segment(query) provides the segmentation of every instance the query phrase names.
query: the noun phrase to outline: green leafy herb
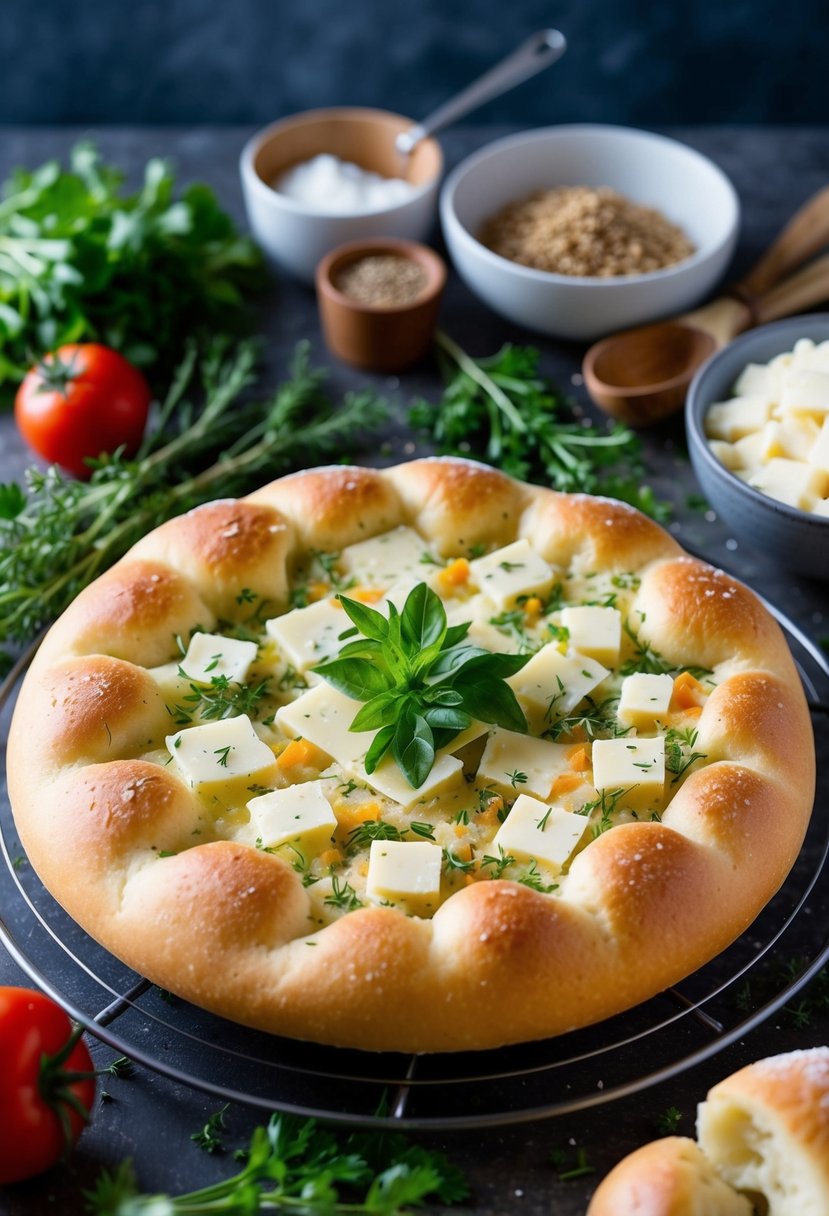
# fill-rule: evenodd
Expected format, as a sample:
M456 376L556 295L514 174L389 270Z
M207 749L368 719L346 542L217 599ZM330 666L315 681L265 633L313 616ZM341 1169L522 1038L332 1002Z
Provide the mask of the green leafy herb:
M448 871L457 870L466 873L473 871L476 867L476 863L474 859L464 860L460 858L448 848L443 848L443 865Z
M349 849L363 849L369 847L373 840L398 841L403 839L402 833L392 824L379 819L377 820L367 820L361 823L349 832L346 844Z
M674 774L671 784L676 784L690 767L698 760L707 759L707 754L693 750L697 740L698 730L690 727L682 731L670 727L665 733L665 766L668 771Z
M592 830L593 837L596 838L612 827L613 823L612 817L623 797L630 792L630 788L618 788L611 790L602 790L598 798L585 803L576 813L590 817L595 811L599 810L599 821L593 825Z
M325 904L339 909L346 912L351 912L363 906L362 902L353 887L345 880L332 873L332 893L323 900Z
M627 618L623 623L624 632L633 644L633 653L619 666L620 674L624 676L636 673L657 674L673 674L679 672L687 672L700 680L712 675L711 669L702 667L673 665L657 652L647 640L643 639L640 632L635 629Z
M642 484L641 444L632 431L616 423L607 430L582 424L538 371L539 353L534 348L507 345L491 358L474 360L445 334L439 333L436 341L446 388L440 402L417 401L410 410L411 425L427 433L441 452L468 456L471 452L519 479L545 480L560 490L610 494L664 520L670 508L655 499L649 487Z
M235 1155L244 1165L234 1177L179 1197L140 1194L132 1162L125 1161L113 1172L103 1170L93 1189L85 1192L89 1216L173 1216L177 1213L224 1213L228 1216L251 1216L264 1212L281 1212L295 1216L397 1216L431 1198L446 1206L463 1200L469 1192L463 1176L441 1154L419 1147L397 1132L337 1134L319 1127L315 1121L287 1115L273 1115L266 1127L256 1128L247 1151Z
M190 683L191 692L182 698L182 702L169 709L177 725L188 725L196 717L205 720L216 720L243 714L255 718L260 702L269 692L269 678L265 678L255 685L238 684L229 680L226 675L211 677L209 686ZM186 673L179 669L179 674L187 679Z
M223 1151L224 1147L221 1134L226 1130L226 1121L225 1116L230 1104L225 1104L222 1108L211 1114L202 1128L191 1135L190 1139L208 1154L215 1154Z
M502 845L498 844L498 856L485 855L481 862L481 868L492 867L492 877L496 879L500 879L507 868L516 864L516 858L510 854L506 853Z
M309 367L307 345L298 346L288 381L263 403L249 399L246 392L254 380L255 348L246 342L233 349L217 342L200 361L192 348L179 367L169 391L135 461L126 461L119 454L99 462L89 482L68 481L54 467L44 472L32 468L27 475L28 493L5 495L14 511L0 518L0 641L26 641L45 623L59 614L80 590L123 555L132 544L158 524L201 503L247 491L264 479L341 449L343 442L380 425L386 408L370 394L352 395L337 409L323 390L324 374Z
M225 746L214 750L213 754L217 756L217 763L222 767L227 767L228 762L229 752L233 750L232 745L227 745Z
M520 784L526 784L528 779L527 774L516 769L511 772L504 773L513 787L514 789Z
M619 695L610 696L597 703L589 694L583 700L583 709L555 720L544 733L546 737L556 740L565 735L583 731L587 738L592 739L603 737L622 737L633 728L622 726L615 717L615 710L619 700ZM552 698L547 712L548 716L554 711L556 702L563 693L558 693Z
M430 774L437 752L475 719L519 731L527 731L526 719L506 679L522 668L528 656L491 653L466 641L469 623L448 627L442 600L425 584L419 582L408 595L401 613L390 601L387 615L340 594L339 599L355 627L336 658L313 669L346 696L365 703L350 725L351 731L377 731L364 760L367 772L372 774L389 750L412 788L419 788Z
M146 165L143 186L136 194L124 194L121 172L103 163L90 143L75 146L68 172L52 161L33 172L18 170L4 186L0 219L0 385L18 383L35 358L65 342L102 341L149 370L153 378L168 374L189 336L238 332L250 324L245 296L264 281L261 255L251 240L240 235L208 186L192 184L176 198L173 171L167 162L154 158Z
M588 1163L586 1149L578 1147L572 1155L566 1148L554 1149L550 1154L550 1160L557 1172L560 1181L572 1181L595 1173L595 1168Z
M677 1107L672 1105L664 1112L656 1118L655 1123L656 1128L660 1135L665 1136L670 1136L675 1135L679 1127L682 1117L682 1113Z
M554 882L550 883L545 881L544 878L538 868L536 860L532 859L527 869L523 875L519 876L517 881L535 891L546 894L550 893L558 889L558 884Z

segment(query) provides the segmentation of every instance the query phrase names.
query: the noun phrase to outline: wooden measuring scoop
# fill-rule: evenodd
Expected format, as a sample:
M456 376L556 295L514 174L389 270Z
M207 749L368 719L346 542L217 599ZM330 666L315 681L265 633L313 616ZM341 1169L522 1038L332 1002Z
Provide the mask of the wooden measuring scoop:
M629 330L604 339L590 347L583 361L584 382L593 401L607 413L631 426L645 426L658 422L681 407L693 375L706 359L746 329L792 314L829 299L829 254L788 278L784 277L829 244L829 186L818 192L799 209L751 272L709 305L672 319Z

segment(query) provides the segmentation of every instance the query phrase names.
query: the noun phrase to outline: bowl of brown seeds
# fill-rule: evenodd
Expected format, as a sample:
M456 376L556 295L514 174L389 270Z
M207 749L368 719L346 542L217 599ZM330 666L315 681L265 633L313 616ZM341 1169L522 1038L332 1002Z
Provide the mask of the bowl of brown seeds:
M681 142L647 132L610 126L570 125L521 133L490 144L461 163L448 178L441 195L441 217L448 250L462 279L494 311L525 327L559 337L586 340L682 312L703 299L714 288L728 266L738 234L740 205L731 182L714 163Z

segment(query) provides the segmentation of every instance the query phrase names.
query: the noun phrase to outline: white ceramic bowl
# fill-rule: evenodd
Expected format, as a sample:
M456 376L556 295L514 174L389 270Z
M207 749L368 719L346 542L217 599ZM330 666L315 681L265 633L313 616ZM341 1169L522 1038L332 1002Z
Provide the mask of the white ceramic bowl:
M612 126L567 125L517 134L494 142L463 161L446 180L439 203L445 240L456 269L472 291L500 315L530 329L564 338L590 340L626 328L682 312L706 297L726 270L736 242L740 212L737 194L725 174L703 155L674 140L648 132ZM484 222L505 205L537 190L568 185L609 186L636 202L656 208L683 228L697 249L688 259L662 271L611 278L565 276L528 268L495 254L475 239Z
M305 112L277 122L254 135L243 149L240 160L241 183L251 229L269 259L304 282L313 283L316 266L326 254L342 243L376 237L394 237L423 241L433 223L443 163L441 149L434 139L423 140L407 159L395 151L395 136L413 126L413 120L380 110L353 108L333 108ZM395 205L358 214L335 214L314 210L279 193L271 184L286 170L325 151L387 177L403 177L416 187L409 198Z

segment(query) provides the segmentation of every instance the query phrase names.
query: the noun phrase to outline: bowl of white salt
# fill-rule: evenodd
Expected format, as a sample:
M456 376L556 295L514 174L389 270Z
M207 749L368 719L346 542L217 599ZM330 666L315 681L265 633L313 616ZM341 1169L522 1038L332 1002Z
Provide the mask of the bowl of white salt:
M413 126L412 119L381 110L339 107L305 112L280 121L254 135L242 151L240 165L242 187L252 233L273 263L300 279L312 284L317 265L326 254L345 242L381 236L423 241L434 221L443 161L440 146L434 138L422 139L407 156L398 151L394 140Z

